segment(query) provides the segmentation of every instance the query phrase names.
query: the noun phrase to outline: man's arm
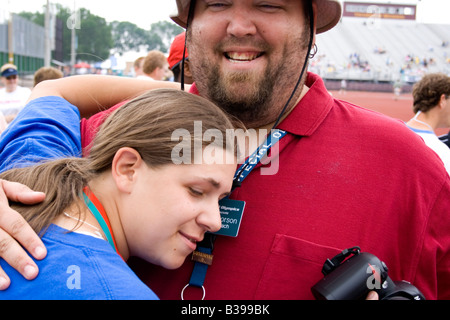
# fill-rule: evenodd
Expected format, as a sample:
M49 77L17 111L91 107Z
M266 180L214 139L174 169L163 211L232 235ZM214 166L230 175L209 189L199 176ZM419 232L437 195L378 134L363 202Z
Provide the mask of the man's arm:
M87 118L100 111L104 110L125 100L129 100L142 94L149 90L163 88L180 89L180 84L175 82L161 81L146 81L134 78L126 78L114 76L88 75L75 76L54 80L45 81L38 84L33 90L30 96L29 101L46 96L58 96L63 98L78 108L82 118ZM185 90L190 90L188 85Z

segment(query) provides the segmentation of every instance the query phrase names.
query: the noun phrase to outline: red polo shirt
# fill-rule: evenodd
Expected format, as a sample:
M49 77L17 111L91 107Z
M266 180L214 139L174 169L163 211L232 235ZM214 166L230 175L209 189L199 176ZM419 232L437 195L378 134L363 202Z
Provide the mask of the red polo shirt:
M370 252L385 262L389 268L389 276L394 280L406 280L417 286L428 299L450 299L450 180L440 159L423 142L401 122L382 115L333 98L327 91L322 80L314 74L308 74L307 86L311 89L286 119L278 126L289 134L279 142L279 169L276 175L260 175L261 166L257 166L230 198L246 201L246 205L238 238L219 236L215 243L213 263L208 269L204 285L207 299L313 299L310 289L322 276L321 269L324 262L346 248L359 246L363 252ZM131 259L130 265L142 279L163 299L179 299L183 287L188 283L194 263L188 258L182 268L172 271L153 266L138 259ZM186 298L201 297L202 290L190 287L186 292Z

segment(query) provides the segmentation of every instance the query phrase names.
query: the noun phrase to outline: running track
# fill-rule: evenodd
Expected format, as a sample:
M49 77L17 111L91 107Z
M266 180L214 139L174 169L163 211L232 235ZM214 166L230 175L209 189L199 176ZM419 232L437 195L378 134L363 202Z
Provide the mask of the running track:
M397 97L392 93L378 92L371 92L349 91L342 93L335 91L329 91L335 98L347 101L362 107L376 111L397 119L399 119L406 122L414 116L412 109L413 100L411 94L403 94ZM439 135L449 132L448 128L444 129L442 128L436 130L436 134Z

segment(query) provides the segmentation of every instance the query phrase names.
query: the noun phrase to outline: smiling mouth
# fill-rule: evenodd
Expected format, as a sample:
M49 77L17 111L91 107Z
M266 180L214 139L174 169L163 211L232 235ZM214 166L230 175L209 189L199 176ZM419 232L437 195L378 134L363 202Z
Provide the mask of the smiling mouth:
M255 60L260 57L265 53L263 52L246 53L240 52L225 52L224 55L229 61L237 63L246 62L250 62Z
M202 239L192 238L188 235L182 232L180 232L181 235L192 243L196 245L198 241L199 243L201 240Z

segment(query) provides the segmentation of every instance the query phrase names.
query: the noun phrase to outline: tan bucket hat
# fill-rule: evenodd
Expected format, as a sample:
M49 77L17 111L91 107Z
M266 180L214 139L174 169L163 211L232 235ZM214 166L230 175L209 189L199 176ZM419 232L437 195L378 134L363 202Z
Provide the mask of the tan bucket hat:
M333 28L339 21L341 17L342 13L342 8L340 2L337 0L314 0L317 6L317 11L316 32L317 34L325 32ZM186 28L190 2L190 0L176 0L177 5L178 13L172 16L171 15L172 20L182 27Z

